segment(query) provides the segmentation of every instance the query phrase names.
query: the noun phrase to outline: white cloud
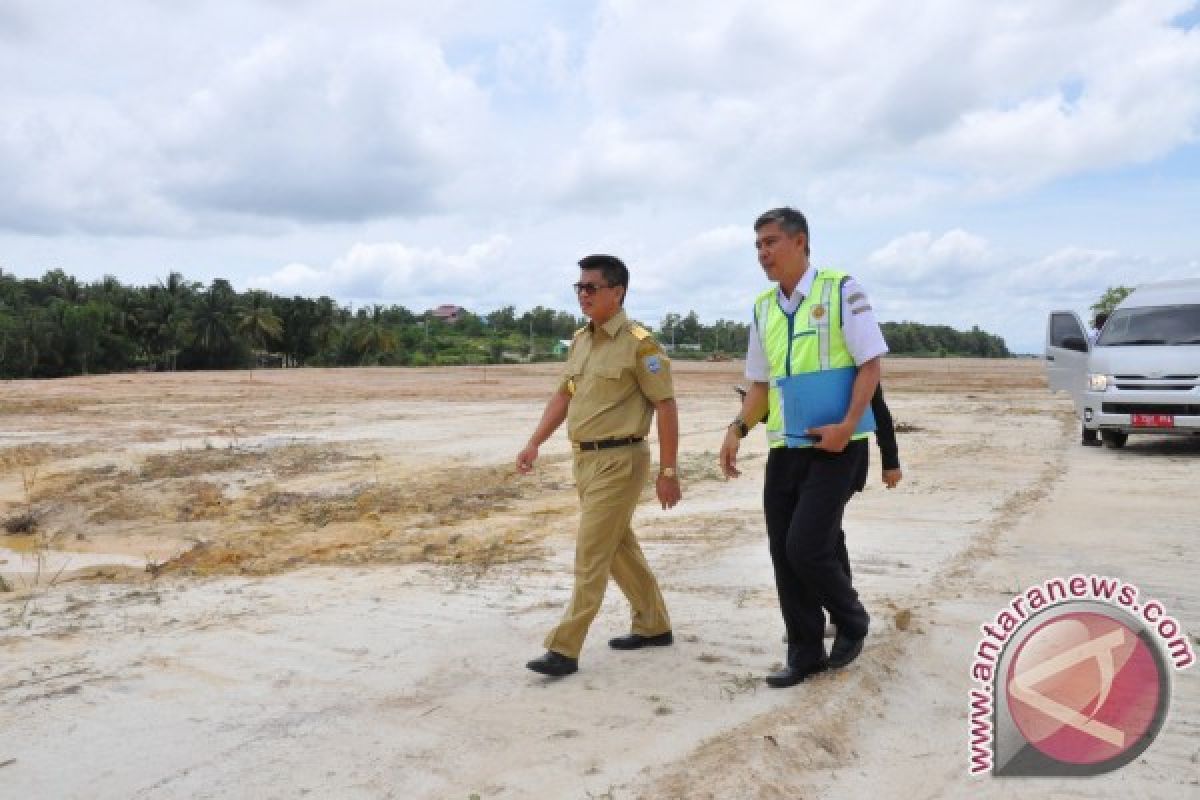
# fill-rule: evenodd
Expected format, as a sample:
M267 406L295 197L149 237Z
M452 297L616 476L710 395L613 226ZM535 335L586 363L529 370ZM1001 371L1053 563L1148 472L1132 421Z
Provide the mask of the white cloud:
M1074 246L1061 249L1008 271L1006 282L1011 287L1035 287L1040 291L1050 291L1058 293L1095 290L1098 279L1112 281L1114 285L1128 280L1139 271L1140 265L1134 260L1115 251L1095 250Z
M18 83L0 91L6 110L0 129L0 172L16 190L0 198L0 226L38 230L84 229L104 233L189 234L233 227L254 230L260 218L299 222L360 220L383 216L426 213L438 207L448 186L487 154L488 99L469 76L448 66L438 42L403 28L342 30L298 23L251 36L243 48L201 70L158 76L150 88L124 85L107 98L90 92L24 92ZM148 40L144 43L152 52L162 46Z
M129 3L118 16L30 5L5 17L25 46L0 55L0 71L30 76L0 87L8 128L0 138L0 175L17 179L18 196L0 199L0 225L15 229L212 233L231 225L262 231L263 220L302 224L464 211L496 217L520 206L543 215L569 207L603 214L657 201L759 206L764 196L801 200L842 218L884 218L913 209L1020 192L1057 178L1151 160L1197 138L1200 119L1200 33L1171 26L1188 2L977 3L931 0L915 6L873 0L828 4L600 1L594 13L536 1L502 8L459 2L418 7L367 1L350 7L315 0L299 5L218 3L170 12L153 4ZM33 126L61 145L51 160L21 131Z
M937 237L927 231L913 232L894 239L869 255L867 263L883 276L886 284L918 286L930 281L955 282L986 274L999 261L987 240L956 228Z
M497 49L496 59L497 81L503 90L516 93L541 89L560 91L567 89L574 80L570 38L565 32L554 26L548 26L540 32L515 41L502 43Z
M438 203L438 193L454 171L470 166L472 147L485 122L485 99L471 81L448 68L437 45L400 32L359 38L350 49L337 36L308 32L270 39L224 72L214 84L194 92L180 115L172 120L172 133L163 146L182 167L171 189L185 205L194 203L211 209L301 220L349 220L432 210Z
M512 242L506 236L497 235L470 245L462 252L447 252L440 248L419 248L396 242L384 243L358 243L325 268L299 263L290 263L269 274L251 277L246 285L284 295L295 294L310 296L326 295L366 302L405 305L417 311L444 302L455 302L466 305L497 280L500 266Z
M614 0L605 4L582 71L595 112L586 137L563 162L570 197L584 197L591 185L624 199L642 191L707 197L712 185L743 196L789 187L794 196L812 182L824 183L816 196L849 213L875 208L884 213L946 195L948 186L968 196L1015 192L1060 176L1146 161L1196 139L1200 115L1200 36L1171 27L1169 20L1187 6L1181 2L982 4L967 9L957 2L925 2L918 7L875 0L814 7L780 1L746 5L717 2L648 4ZM883 174L893 190L865 193L838 180L844 175Z
M0 7L0 258L6 269L31 274L54 265L82 275L162 275L172 267L245 285L247 273L268 289L410 305L458 302L484 311L504 304L570 307L574 259L595 249L620 254L634 270L630 304L648 322L671 310L740 319L762 276L754 259L750 221L768 206L798 204L813 221L814 258L862 277L885 318L988 324L1014 338L1040 327L1040 302L1089 302L1103 286L1196 269L1195 243L1184 233L1194 213L1200 146L1200 30L1171 23L1195 4L1179 0L961 2L957 0L739 3L713 0L482 3L465 0L418 4L382 0L173 4L128 0L114 6L25 1Z

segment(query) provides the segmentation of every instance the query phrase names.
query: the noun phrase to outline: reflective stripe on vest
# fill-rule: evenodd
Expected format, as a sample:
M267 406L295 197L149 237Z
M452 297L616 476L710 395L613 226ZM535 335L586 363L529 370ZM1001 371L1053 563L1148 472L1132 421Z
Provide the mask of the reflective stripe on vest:
M809 292L792 315L787 314L779 304L777 286L766 290L756 298L754 313L761 344L770 369L769 397L769 417L766 427L768 443L772 448L786 445L783 433L785 429L782 396L775 379L801 373L855 366L855 362L846 344L842 328L841 311L841 285L846 273L830 270L820 270L816 274ZM852 438L864 438L866 434L858 434Z

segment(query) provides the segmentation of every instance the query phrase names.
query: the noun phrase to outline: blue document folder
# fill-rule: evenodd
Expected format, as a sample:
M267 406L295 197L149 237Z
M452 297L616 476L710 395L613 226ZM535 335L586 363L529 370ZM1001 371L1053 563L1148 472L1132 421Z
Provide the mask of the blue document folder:
M804 433L808 429L843 421L850 404L854 382L858 371L855 366L801 374L775 379L775 384L781 389L784 424L784 435L788 447L799 447L812 445L816 440ZM855 433L868 433L875 431L876 423L869 404L856 427Z

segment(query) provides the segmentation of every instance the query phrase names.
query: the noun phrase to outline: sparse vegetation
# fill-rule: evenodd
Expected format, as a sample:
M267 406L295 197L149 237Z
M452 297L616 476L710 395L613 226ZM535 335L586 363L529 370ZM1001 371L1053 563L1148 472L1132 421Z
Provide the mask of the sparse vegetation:
M1119 286L1107 288L1100 298L1094 303L1090 307L1093 317L1099 313L1111 314L1121 302L1133 292L1133 287Z
M753 673L747 673L743 675L731 674L727 676L720 685L721 693L731 702L737 695L756 692L759 685L763 682L763 678Z
M146 574L153 578L170 571L201 575L229 573L265 574L313 563L405 563L421 561L455 566L460 585L477 584L492 565L523 559L540 552L540 539L548 530L518 530L507 524L477 528L470 523L508 510L532 489L559 495L561 502L542 512L571 509L570 487L549 473L523 479L506 467L459 467L420 473L388 471L388 463L376 454L363 455L345 448L294 443L273 447L186 448L146 456L139 465L120 470L111 464L54 474L36 488L29 484L30 504L39 496L55 496L54 513L46 518L49 533L60 534L62 521L82 515L102 533L102 526L118 522L124 534L142 527L153 530L167 523L193 543L177 557L147 558ZM312 488L312 476L327 474L321 488Z

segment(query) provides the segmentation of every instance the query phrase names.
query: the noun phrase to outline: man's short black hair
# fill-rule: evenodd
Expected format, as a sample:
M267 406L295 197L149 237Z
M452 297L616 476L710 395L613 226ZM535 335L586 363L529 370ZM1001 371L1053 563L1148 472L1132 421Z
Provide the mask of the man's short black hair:
M1098 330L1104 327L1110 315L1109 312L1098 312L1094 318L1094 327Z
M758 231L761 227L771 223L776 223L784 233L791 237L799 233L803 233L806 238L806 255L809 255L809 230L807 221L803 213L790 207L782 207L767 211L760 215L754 223L754 230Z
M619 286L625 288L627 294L629 281L629 272L625 264L617 257L604 254L587 255L577 263L582 270L597 270L601 272L606 283L612 286Z

